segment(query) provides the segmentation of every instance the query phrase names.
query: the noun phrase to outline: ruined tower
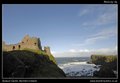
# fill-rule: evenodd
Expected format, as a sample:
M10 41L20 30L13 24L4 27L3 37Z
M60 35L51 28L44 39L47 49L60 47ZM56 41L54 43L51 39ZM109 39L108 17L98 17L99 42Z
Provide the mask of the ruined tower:
M40 39L35 37L31 37L28 35L26 35L22 40L20 43L22 46L22 48L28 48L37 49L40 50L38 49L42 50Z
M45 52L49 55L51 55L50 47L49 46L45 46L44 49Z

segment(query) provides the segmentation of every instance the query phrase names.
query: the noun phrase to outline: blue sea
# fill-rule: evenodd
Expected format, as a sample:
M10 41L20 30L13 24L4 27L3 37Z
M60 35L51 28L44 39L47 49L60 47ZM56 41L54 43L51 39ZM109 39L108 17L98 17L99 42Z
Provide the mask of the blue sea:
M90 60L90 57L58 57L60 58L55 58L58 64L64 64L74 62L86 62Z
M60 58L56 58L57 63L60 68L65 72L66 76L75 76L73 77L78 76L82 76L87 77L91 76L89 77L93 76L94 71L99 71L100 68L96 66L98 65L93 64L89 64L86 62L90 61L90 57L58 57Z

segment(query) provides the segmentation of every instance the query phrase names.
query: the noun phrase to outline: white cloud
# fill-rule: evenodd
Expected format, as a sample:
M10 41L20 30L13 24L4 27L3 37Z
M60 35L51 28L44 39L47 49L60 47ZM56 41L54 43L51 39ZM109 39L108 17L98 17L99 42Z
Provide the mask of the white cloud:
M95 12L100 11L101 11L99 15L97 15L99 16L95 15L96 17L92 19L89 20L91 21L86 21L81 25L86 26L90 26L88 27L93 26L91 27L95 26L98 27L96 26L108 24L115 22L117 23L118 14L117 11L117 6L104 6L100 5L98 6L90 6L93 8L88 9L90 8L88 8L84 10L89 10L89 12L86 12L89 14L86 16L90 16L89 15L90 10L93 14L94 16ZM83 13L84 15L84 12Z
M72 53L79 52L91 52L87 49L81 49L77 50L75 49L71 49L68 51Z
M69 52L76 52L76 50L74 49L70 49Z
M90 12L89 11L88 9L85 9L81 11L80 12L79 16L82 16Z
M97 36L99 37L95 37L87 38L83 43L73 44L73 46L85 46L89 45L94 44L99 40L107 39L105 38L107 37Z
M93 54L98 54L111 55L117 55L117 51L116 47L112 48L108 48L94 49L77 49L79 50L74 49L70 49L69 51L57 53L53 53L54 56L57 57L89 57Z
M117 15L115 15L115 13L108 12L110 13L105 13L93 20L91 19L90 21L86 22L85 22L81 25L85 26L89 26L90 28L90 26L95 27L102 25L104 25L116 22L117 24Z
M52 51L50 52L53 54L54 54L58 52Z
M83 49L81 49L77 52L90 52L90 50L86 49L81 50Z
M106 29L104 29L97 33L93 35L93 37L98 36L102 36L106 37L117 36L117 28L115 27L109 27Z
M85 43L90 44L92 44L96 42L97 40L106 39L106 37L102 36L95 36L97 37L93 37L86 39Z
M87 5L87 7L86 7L82 10L80 15L84 15L88 17L90 13L92 16L92 14L96 16L96 17L95 17L92 19L88 20L84 22L83 21L82 27L93 28L99 27L99 29L102 24L102 28L104 26L104 29L99 31L96 33L92 35L88 36L89 37L84 40L83 41L82 43L72 44L74 46L84 46L93 44L97 43L97 41L101 40L105 40L109 38L114 36L117 37L117 22L118 17L117 8L119 6L115 5ZM113 23L116 23L115 25L111 25L114 27L105 27L104 25L108 25ZM96 15L95 14L96 11ZM101 13L98 13L99 12ZM93 31L94 33L94 30Z
M102 54L111 55L115 54L113 55L117 55L117 49L113 48L100 48L102 49L95 50L91 53L96 54Z
M116 45L113 49L117 52L118 52L118 46ZM117 54L119 53L115 53Z
M116 44L115 49L116 50L118 50L118 46Z
M94 34L90 35L87 39L83 40L84 42L83 43L73 44L73 46L84 46L93 44L97 43L97 41L101 40L105 40L109 38L115 36L113 37L117 37L117 31L118 33L116 26L115 28L113 27L109 27L107 28L102 30Z

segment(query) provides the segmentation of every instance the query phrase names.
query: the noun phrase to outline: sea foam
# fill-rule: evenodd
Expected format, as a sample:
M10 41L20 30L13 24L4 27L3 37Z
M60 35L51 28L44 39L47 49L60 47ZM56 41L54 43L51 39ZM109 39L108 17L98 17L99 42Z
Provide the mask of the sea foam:
M93 76L94 71L99 71L100 68L98 67L94 64L87 64L87 62L68 62L70 63L61 64L57 65L66 73L67 76Z

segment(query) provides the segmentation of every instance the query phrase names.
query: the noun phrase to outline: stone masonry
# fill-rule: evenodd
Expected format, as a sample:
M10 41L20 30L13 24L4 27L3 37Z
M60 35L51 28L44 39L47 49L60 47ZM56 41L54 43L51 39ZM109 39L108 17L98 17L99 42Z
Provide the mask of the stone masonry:
M8 45L4 42L2 42L2 47L3 51L10 51L17 50L30 49L45 51L49 56L51 54L50 49L51 48L47 46L43 48L45 49L43 50L42 49L41 42L39 38L33 37L28 36L30 35L26 35L22 40L22 41L16 44L12 44Z

